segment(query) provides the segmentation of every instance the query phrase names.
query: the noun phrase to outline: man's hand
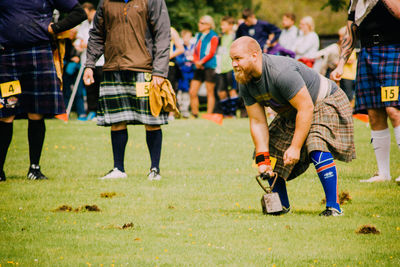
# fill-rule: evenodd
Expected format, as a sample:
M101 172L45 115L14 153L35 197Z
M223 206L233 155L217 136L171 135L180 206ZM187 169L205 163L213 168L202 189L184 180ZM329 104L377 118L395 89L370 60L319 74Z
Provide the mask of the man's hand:
M284 163L285 166L289 165L293 165L297 163L299 161L300 157L300 149L296 148L292 146L290 146L285 152L283 157Z
M195 64L196 68L199 69L204 69L204 68L203 64L199 61L196 61Z
M266 173L268 173L270 176L271 177L275 176L274 175L273 170L271 166L272 165L260 165L259 167L258 165L258 170L259 174Z
M54 32L51 26L53 23L50 23L48 26L48 31L50 34L54 34Z
M84 72L83 79L85 85L88 86L94 83L93 70L90 68L86 68Z
M332 80L337 82L340 81L343 74L343 66L339 63L337 67L332 71L330 75L330 79L332 79Z
M152 83L154 88L158 88L161 87L162 83L164 82L165 78L160 76L154 76L153 74L152 79Z

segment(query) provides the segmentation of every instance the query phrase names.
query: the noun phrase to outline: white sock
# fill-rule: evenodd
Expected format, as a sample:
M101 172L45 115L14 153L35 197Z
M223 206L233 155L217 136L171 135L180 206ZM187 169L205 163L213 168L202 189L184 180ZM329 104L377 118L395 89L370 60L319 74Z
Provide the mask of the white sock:
M388 127L387 129L381 130L376 131L372 130L371 131L372 144L374 149L378 167L378 171L380 175L385 177L387 178L391 178L390 173L390 131Z
M400 149L400 126L398 126L394 128L394 132L396 141L397 144L399 149Z

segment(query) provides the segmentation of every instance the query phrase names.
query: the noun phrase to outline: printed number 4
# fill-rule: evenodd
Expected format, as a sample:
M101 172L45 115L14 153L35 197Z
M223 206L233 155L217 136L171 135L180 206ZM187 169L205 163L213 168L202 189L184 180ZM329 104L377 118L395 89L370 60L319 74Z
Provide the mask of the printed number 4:
M10 93L14 93L15 91L13 86L12 83L9 87L9 91Z

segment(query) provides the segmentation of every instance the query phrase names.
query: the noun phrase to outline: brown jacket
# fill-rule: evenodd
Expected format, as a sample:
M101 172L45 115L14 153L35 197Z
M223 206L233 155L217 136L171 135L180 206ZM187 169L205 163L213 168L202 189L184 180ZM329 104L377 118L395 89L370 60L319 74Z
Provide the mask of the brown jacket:
M168 72L170 37L170 23L167 9L164 0L130 0L126 4L124 0L101 0L94 21L94 25L90 32L90 37L88 42L86 67L95 68L95 63L100 56L104 53L105 58L104 71L112 71L125 70L145 72L150 72L158 76L167 77Z

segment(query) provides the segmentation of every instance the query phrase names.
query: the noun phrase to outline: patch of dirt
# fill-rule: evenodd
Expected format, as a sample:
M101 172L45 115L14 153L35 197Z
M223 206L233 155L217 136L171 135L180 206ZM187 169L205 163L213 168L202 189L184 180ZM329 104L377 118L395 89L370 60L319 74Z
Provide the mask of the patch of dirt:
M56 209L52 211L57 212L70 212L75 211L73 212L91 211L99 212L101 211L97 205L86 205L79 207L75 209L68 205L63 205L61 206Z
M366 225L361 225L356 231L356 233L361 234L380 234L380 231L373 225L368 224Z
M73 209L71 206L67 205L63 205L61 206L60 206L54 210L52 211L56 212L65 211L69 212L74 210Z
M129 223L127 223L122 226L122 229L133 228L134 226L135 225L131 222Z
M80 207L74 210L77 212L84 211L88 211L92 212L92 211L96 212L100 212L101 211L98 207L97 205L87 205Z
M341 191L339 195L339 201L340 205L345 205L343 204L351 203L352 199L352 198L349 193L348 191ZM325 198L321 200L321 204L326 204L326 198Z
M116 194L115 192L104 192L99 195L103 198L111 198L117 195Z

